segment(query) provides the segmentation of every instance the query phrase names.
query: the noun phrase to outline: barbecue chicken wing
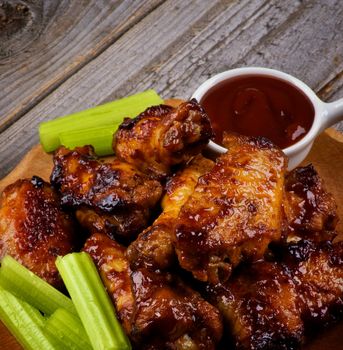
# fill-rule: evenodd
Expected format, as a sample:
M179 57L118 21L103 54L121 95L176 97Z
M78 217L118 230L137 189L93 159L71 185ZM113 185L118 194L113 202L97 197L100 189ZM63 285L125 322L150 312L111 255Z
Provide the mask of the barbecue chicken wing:
M192 272L196 279L216 283L227 280L231 273L232 268L245 259L253 260L260 259L264 254L270 242L279 240L281 236L282 206L284 175L287 163L283 153L266 139L232 135L226 135L224 142L229 151L225 154L220 156L212 170L200 178L193 193L182 208L178 217L176 225L176 249L180 265L185 269Z
M135 348L140 349L153 350L168 349L187 350L214 349L221 337L222 331L222 324L218 310L201 298L199 294L188 287L177 277L167 273L159 273L143 268L132 271L125 255L125 249L104 235L94 234L87 241L84 249L92 256L99 270L103 281L116 307L118 315Z
M54 166L50 181L60 192L63 205L76 209L76 216L81 225L93 232L103 232L113 237L130 240L147 226L150 213L160 199L162 192L162 188L159 182L151 179L128 164L115 159L108 163L102 162L96 159L91 145L71 150L61 147L54 153Z
M312 330L315 325L322 325L335 318L343 309L343 242L333 245L329 242L314 243L309 241L301 241L287 246L283 261L275 262L260 261L244 267L239 271L235 270L235 275L223 285L209 286L210 296L220 310L228 327L232 331L234 342L238 349L275 349L298 349L303 342L306 334Z
M187 162L192 156L200 152L205 146L213 135L209 119L202 107L194 100L192 100L181 104L176 108L164 105L156 106L149 108L134 119L125 119L114 137L113 148L117 157L133 165L145 173L158 178L162 178L169 174L173 165Z
M295 169L286 176L285 185L285 197L284 206L288 227L288 240L295 240L301 238L306 238L314 240L322 240L333 239L335 235L334 230L338 220L336 203L332 195L326 191L323 181L311 164L305 167L299 167Z
M162 269L169 268L173 263L175 259L175 252L173 244L174 239L175 223L181 208L186 201L193 192L198 180L200 176L211 170L214 165L214 162L199 155L171 178L166 185L166 193L162 200L162 206L163 212L154 222L150 227L143 231L133 243L128 247L127 254L130 263L136 267L140 266L149 268Z
M1 196L0 203L0 258L7 254L10 255L33 272L57 288L61 288L63 284L55 265L55 260L58 255L64 255L73 251L75 247L74 223L68 214L64 213L60 206L60 199L50 186L41 179L37 177L31 179L19 180L5 188Z
M122 246L104 234L95 233L88 238L84 246L83 250L89 253L96 264L105 287L115 305L118 317L126 333L129 334L132 332L132 321L135 309L135 298L132 290L131 273L130 267L125 255L126 248Z

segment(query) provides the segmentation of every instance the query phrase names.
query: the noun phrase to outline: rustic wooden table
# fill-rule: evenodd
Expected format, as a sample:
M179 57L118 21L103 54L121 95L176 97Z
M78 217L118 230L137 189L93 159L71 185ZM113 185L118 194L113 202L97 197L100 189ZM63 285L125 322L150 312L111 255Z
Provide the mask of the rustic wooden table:
M0 0L0 178L9 172L32 146L38 142L37 126L41 121L50 119L153 87L164 97L175 97L188 98L199 84L212 75L231 68L246 66L262 66L280 69L298 77L314 89L323 100L328 101L343 97L343 0L236 0L165 0L81 0L77 1L59 0ZM0 349L16 348L3 340L0 344Z

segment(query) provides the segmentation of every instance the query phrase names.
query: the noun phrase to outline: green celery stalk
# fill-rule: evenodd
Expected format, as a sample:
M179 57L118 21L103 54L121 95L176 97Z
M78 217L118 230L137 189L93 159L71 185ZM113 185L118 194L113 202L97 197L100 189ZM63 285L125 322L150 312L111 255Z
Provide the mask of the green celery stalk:
M95 350L122 350L131 349L131 346L116 317L114 307L105 289L95 266L90 256L84 252L79 253L73 253L57 258L56 265L70 294L80 318L89 337L91 344Z
M66 133L61 133L59 137L60 141L60 144L70 149L74 149L76 147L81 147L87 145L94 145L95 153L99 156L103 156L110 155L114 153L112 148L113 134L118 129L119 124L113 124L113 125L94 128L84 129L73 131Z
M34 308L30 305L14 296L9 292L1 288L0 289L0 319L15 337L25 350L38 350L36 349L53 350L56 348L48 337L46 337L42 329L44 325L45 320L38 310Z
M45 324L44 328L44 332L50 337L52 341L58 348L62 350L66 349L79 350L92 350L92 346L90 344L89 339L79 318L64 309L57 309L48 319Z
M61 117L51 121L43 122L40 124L39 129L40 141L45 151L50 152L56 150L60 145L60 141L59 137L62 133L65 134L72 131L78 130L95 128L105 126L110 126L114 124L119 125L125 117L135 117L147 108L153 105L157 105L163 103L163 101L154 90L149 90L108 103L86 110Z
M70 298L67 297L42 279L30 271L10 256L8 255L1 260L0 275L0 286L19 298L25 301L45 314L50 315L59 308L63 308L72 313L77 314L74 306Z

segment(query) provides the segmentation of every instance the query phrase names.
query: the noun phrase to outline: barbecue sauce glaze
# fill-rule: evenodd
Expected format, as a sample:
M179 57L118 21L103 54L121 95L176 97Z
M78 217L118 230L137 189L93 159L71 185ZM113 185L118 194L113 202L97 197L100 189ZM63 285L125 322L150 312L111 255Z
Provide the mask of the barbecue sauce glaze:
M314 118L314 109L312 103L304 93L291 84L283 80L268 76L254 75L239 76L222 82L209 90L200 101L210 118L216 135L214 141L221 144L224 131L230 131L249 136L262 136L266 137L281 148L285 148L299 141L310 129Z

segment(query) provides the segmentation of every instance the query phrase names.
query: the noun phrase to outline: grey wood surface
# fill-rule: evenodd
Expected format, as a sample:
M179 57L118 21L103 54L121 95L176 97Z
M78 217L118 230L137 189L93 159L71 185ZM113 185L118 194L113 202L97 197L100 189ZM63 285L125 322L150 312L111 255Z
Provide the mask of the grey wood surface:
M0 98L0 125L4 126L0 138L0 177L8 173L23 155L38 141L37 126L42 121L92 106L148 88L154 88L164 97L189 97L198 85L210 76L227 69L250 65L281 69L298 77L311 86L323 99L328 101L343 96L343 0L314 1L254 0L231 1L227 0L195 0L191 1L175 0L161 2L123 1L103 1L79 1L83 10L74 15L66 3L61 2L65 12L64 23L68 23L70 31L58 30L53 22L43 27L39 36L20 51L0 60L0 91L7 91ZM43 54L36 51L52 37L56 38L55 44L47 47ZM23 78L13 67L20 62L26 62ZM15 79L7 86L10 73L15 74ZM76 51L72 42L76 40L80 43ZM59 2L44 0L51 6ZM59 49L61 54L55 59ZM100 45L98 39L105 42Z
M3 16L14 17L22 16L26 19L16 24L13 20L10 36L4 25L0 39L0 84L1 88L0 105L1 116L0 121L0 131L11 124L51 92L62 82L98 55L157 6L162 0L129 1L117 0L90 0L86 1L52 0L12 1L2 8Z

